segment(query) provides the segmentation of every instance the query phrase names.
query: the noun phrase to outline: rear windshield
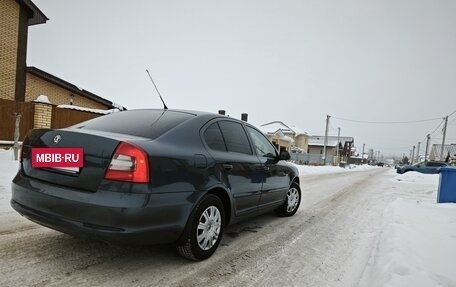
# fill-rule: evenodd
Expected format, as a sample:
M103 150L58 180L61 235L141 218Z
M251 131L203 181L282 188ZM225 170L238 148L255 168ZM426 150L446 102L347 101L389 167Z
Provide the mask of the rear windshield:
M155 139L159 137L166 132L187 120L195 116L195 115L189 113L173 111L155 110L132 110L130 111L124 111L102 116L73 126L70 128L75 128L96 130L130 135Z

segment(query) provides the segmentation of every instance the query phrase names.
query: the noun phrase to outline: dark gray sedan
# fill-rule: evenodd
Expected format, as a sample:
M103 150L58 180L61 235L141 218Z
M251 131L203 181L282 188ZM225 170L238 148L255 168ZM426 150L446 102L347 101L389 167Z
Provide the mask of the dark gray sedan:
M412 165L408 165L397 167L397 173L402 174L410 171L414 171L426 174L437 174L440 167L448 166L448 163L444 162L434 161L425 161Z
M274 210L279 216L293 216L299 208L301 197L298 170L283 160L290 159L287 151L279 153L261 132L250 124L224 116L201 112L170 110L132 110L107 115L64 129L36 129L29 132L23 143L20 169L13 181L11 205L16 211L37 223L72 235L96 237L103 240L142 244L175 243L179 253L188 259L199 260L207 258L214 253L221 239L224 226L258 214Z

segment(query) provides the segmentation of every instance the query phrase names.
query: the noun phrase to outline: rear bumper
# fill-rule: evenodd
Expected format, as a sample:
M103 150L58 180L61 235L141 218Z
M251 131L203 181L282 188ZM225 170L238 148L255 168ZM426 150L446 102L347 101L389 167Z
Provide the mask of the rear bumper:
M188 218L194 204L192 192L149 194L138 194L100 190L94 193L85 192L55 185L30 178L20 173L13 179L11 206L22 215L37 223L65 233L93 237L107 241L131 244L147 244L170 243L177 241L184 229Z

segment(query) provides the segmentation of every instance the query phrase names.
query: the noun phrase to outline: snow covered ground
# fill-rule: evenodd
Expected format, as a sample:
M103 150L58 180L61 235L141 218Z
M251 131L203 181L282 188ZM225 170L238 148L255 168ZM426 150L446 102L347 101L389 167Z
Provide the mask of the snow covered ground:
M368 262L362 275L357 286L456 286L456 273L454 269L456 262L456 205L452 203L436 204L439 175L425 175L411 172L403 175L396 175L394 169L390 169L379 186L386 193L397 192L401 195L390 204L383 214L383 223L377 236L376 243L368 258L359 258L359 262ZM10 195L10 183L18 169L18 162L14 161L12 151L0 150L0 213L14 213L9 205ZM355 168L323 167L297 166L304 178L315 178L320 175L329 177L333 173L354 173L369 169L380 169L379 167L359 166ZM366 233L359 236L370 236ZM318 186L318 180L314 183ZM3 218L12 218L8 216Z
M11 211L13 210L10 206L9 202L11 197L10 188L11 182L14 176L17 172L19 166L17 161L14 160L13 152L11 148L11 150L6 150L0 149L0 213L5 212Z

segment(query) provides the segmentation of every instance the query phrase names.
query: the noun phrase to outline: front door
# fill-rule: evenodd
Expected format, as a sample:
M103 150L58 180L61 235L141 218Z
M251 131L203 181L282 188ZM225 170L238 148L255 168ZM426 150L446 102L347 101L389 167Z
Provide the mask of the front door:
M284 202L289 186L289 177L285 168L279 163L277 150L265 136L254 128L247 127L248 132L252 141L255 150L261 164L261 168L264 176L259 208L267 208L275 205L279 205Z

